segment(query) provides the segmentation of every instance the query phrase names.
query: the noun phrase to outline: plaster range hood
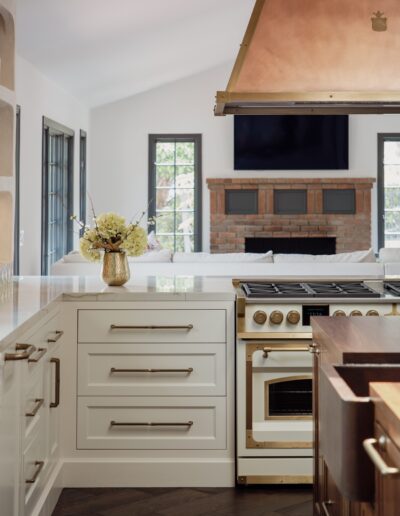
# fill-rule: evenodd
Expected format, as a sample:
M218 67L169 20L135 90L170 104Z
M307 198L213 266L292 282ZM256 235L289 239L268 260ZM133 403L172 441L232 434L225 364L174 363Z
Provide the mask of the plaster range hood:
M257 0L228 84L226 91L218 91L216 96L215 115L240 114L339 114L400 113L400 0Z

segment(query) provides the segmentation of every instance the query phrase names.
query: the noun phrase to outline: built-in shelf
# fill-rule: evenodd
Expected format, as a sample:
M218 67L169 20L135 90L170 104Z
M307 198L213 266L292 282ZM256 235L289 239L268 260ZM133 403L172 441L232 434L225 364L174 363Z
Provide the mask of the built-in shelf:
M10 90L15 90L15 27L13 15L4 6L0 5L0 84Z
M0 136L1 134L0 143L0 176L7 177L13 176L14 160L14 107L0 100Z
M0 219L1 223L0 240L0 264L4 264L11 263L13 258L13 201L11 192L0 192Z

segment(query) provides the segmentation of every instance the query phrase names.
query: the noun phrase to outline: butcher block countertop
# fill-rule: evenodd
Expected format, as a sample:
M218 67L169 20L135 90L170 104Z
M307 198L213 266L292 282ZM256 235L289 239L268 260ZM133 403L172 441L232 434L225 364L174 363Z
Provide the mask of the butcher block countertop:
M322 362L334 364L349 364L353 363L372 364L387 364L400 363L400 317L386 317L313 317L311 323L314 341L318 342L321 354Z
M374 382L370 384L370 394L375 403L380 405L380 410L384 410L388 418L397 422L397 432L400 433L400 383L387 383L383 382L381 383ZM398 442L400 443L400 438Z

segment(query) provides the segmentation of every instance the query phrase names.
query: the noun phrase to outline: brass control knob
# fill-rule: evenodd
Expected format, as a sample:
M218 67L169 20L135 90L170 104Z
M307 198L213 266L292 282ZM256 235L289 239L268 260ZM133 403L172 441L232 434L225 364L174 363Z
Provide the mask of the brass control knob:
M346 316L346 313L342 310L336 310L333 314L334 317L342 316Z
M362 316L362 312L358 310L353 310L352 312L351 310L350 316Z
M270 316L270 322L273 324L278 325L282 323L283 319L283 313L280 311L273 311Z
M253 318L254 322L260 325L264 324L267 320L267 313L261 310L259 310L254 313Z
M374 309L367 311L366 315L369 316L379 316L379 312L376 310L372 310Z
M300 314L298 311L294 310L288 312L286 318L288 323L292 324L294 325L299 323L300 319Z

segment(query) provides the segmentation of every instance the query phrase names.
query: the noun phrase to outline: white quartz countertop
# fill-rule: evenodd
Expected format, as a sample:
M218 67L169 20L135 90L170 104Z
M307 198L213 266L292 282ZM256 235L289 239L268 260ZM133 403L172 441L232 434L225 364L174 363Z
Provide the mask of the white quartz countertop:
M10 290L0 302L0 347L4 347L10 338L17 338L15 332L24 331L38 318L53 308L54 304L60 301L216 301L233 301L235 297L235 292L230 278L186 276L165 277L161 276L152 276L133 278L123 287L109 287L96 277L61 277L22 276L14 278Z

